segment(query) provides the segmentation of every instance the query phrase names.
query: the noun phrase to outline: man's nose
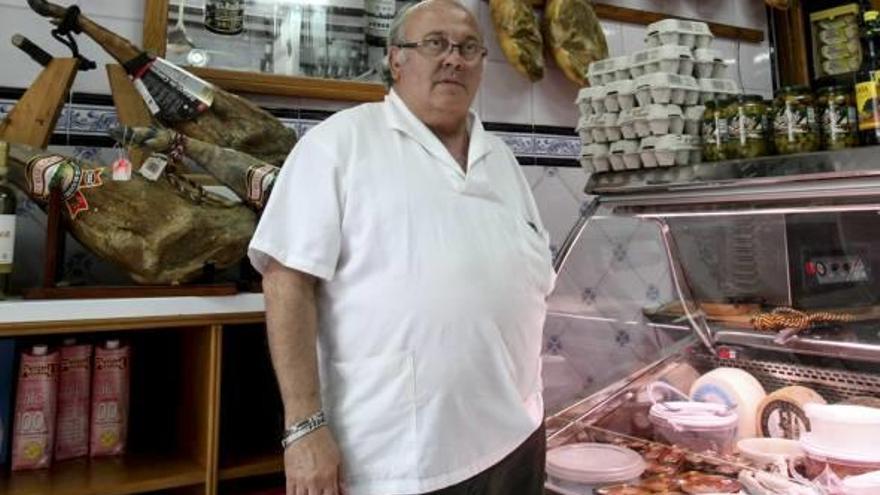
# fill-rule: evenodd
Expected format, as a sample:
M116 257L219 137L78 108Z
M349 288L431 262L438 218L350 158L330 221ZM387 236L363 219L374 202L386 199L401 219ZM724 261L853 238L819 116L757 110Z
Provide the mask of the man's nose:
M462 55L461 51L462 49L462 45L456 44L451 44L449 49L443 57L443 65L447 66L451 65L457 67L462 67L465 65L466 61Z

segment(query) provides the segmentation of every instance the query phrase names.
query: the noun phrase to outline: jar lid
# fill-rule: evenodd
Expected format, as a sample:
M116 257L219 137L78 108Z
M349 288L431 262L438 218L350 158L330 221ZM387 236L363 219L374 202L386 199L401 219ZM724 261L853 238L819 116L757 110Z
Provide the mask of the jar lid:
M791 86L786 86L777 91L777 95L800 94L810 94L810 87L806 85L789 85Z
M646 464L641 455L633 450L613 445L596 443L575 443L551 449L547 452L547 472L551 475L569 481L589 484L622 482L639 478L646 469Z
M758 102L763 103L763 98L761 95L753 94L741 94L736 97L737 101L741 103L754 103Z

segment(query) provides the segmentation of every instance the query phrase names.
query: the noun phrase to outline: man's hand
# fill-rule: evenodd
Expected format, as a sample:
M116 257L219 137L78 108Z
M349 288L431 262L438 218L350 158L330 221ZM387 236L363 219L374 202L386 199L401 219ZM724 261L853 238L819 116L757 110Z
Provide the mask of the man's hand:
M284 459L286 479L287 495L345 495L342 481L341 458L337 444L330 431L327 427L323 427L293 443L284 451Z

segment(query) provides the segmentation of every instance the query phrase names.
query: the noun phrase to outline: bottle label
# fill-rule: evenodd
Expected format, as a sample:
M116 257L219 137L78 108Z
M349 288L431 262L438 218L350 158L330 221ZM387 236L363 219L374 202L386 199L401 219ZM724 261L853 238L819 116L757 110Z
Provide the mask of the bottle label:
M829 103L828 107L822 112L820 121L823 133L830 142L835 142L853 133L856 119L856 112L854 107L841 106L835 103Z
M861 82L856 85L856 103L859 119L859 130L872 130L880 128L880 94L880 89L878 89L878 76L880 76L880 70L871 72L870 80Z
M15 241L15 228L16 216L13 214L0 214L0 274L11 273L13 264L13 253Z
M815 109L811 106L806 106L791 102L786 102L785 107L779 109L775 116L773 124L774 132L777 137L783 137L789 142L794 142L800 140L800 136L818 133L817 124L817 119Z

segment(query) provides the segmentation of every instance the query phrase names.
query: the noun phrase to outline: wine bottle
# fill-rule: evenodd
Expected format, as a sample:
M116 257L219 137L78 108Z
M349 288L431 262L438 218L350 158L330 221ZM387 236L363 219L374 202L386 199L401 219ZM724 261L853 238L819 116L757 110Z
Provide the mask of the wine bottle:
M14 192L7 184L6 179L8 148L7 142L0 142L0 300L8 298L11 287L11 275L13 267L13 254L15 241L16 201Z

